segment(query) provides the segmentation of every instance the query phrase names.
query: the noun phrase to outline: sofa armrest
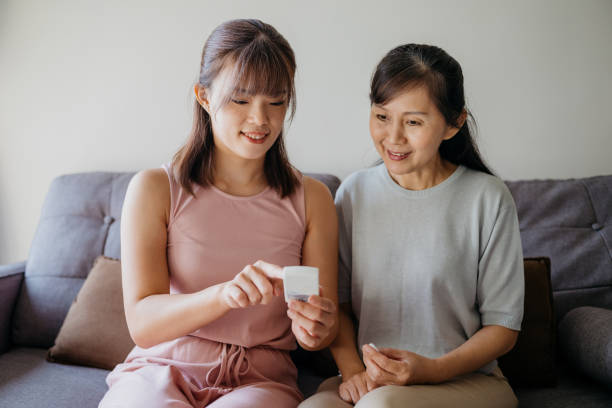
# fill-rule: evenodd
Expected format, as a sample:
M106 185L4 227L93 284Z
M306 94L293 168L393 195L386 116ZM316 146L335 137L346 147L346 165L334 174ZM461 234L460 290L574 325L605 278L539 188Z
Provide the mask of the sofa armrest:
M0 354L6 351L10 346L11 319L18 294L24 276L26 261L5 265L0 265Z

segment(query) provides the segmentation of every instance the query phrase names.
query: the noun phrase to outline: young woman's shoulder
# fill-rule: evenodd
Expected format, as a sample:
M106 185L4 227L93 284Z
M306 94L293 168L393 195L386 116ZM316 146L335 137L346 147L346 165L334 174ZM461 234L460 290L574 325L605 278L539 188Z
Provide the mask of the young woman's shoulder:
M309 176L303 175L303 183L305 198L308 206L308 202L310 199L313 203L316 202L326 202L332 199L331 193L326 185L322 182Z
M303 176L303 181L307 221L308 223L314 218L320 217L327 219L335 215L335 209L333 199L331 193L326 185L320 181L308 176Z
M143 170L136 173L130 181L126 195L125 204L131 207L139 208L142 212L150 215L155 214L164 214L167 220L170 210L170 186L168 176L165 170L161 168Z

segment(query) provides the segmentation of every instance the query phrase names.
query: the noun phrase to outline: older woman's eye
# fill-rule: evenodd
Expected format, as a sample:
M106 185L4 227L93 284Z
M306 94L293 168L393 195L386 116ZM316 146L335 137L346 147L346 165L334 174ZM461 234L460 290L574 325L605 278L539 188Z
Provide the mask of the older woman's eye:
M421 124L417 121L413 120L409 120L408 122L407 120L407 124L410 126L416 126Z
M381 121L386 121L387 119L386 115L380 114L376 114L376 118Z

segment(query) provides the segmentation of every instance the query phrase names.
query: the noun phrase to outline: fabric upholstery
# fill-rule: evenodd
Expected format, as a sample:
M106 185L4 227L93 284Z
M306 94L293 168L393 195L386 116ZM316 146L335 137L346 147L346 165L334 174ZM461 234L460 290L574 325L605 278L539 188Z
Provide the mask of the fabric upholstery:
M524 256L529 257L541 256L551 258L551 275L557 321L573 308L587 305L608 308L612 308L612 240L612 175L568 180L532 180L507 182L516 203L520 225Z
M25 268L25 262L21 262L13 264L0 266L0 353L6 351L10 346L10 329L12 315L21 283L23 279Z
M519 401L519 408L526 408L607 408L612 407L612 392L590 378L582 374L561 360L557 366L558 378L556 387L547 387L517 386L513 387L516 395Z
M134 345L129 333L124 310L121 280L121 266L118 260L99 256L72 305L55 341L55 345L49 350L48 357L49 361L102 368L110 370L123 361Z
M13 340L14 344L47 348L52 345L67 312L97 256L104 255L119 259L119 230L121 207L128 183L134 173L84 173L57 177L52 183L43 206L40 220L31 247L26 267L25 278L16 308L13 329Z
M612 388L612 310L590 307L580 307L569 311L561 321L559 327L559 343L564 355L574 367L588 375Z
M556 346L555 348L556 331L550 274L550 261L546 258L530 258L524 260L525 281L524 315L521 329L515 347L508 353L498 360L501 369L512 385L551 386L556 383Z
M16 348L0 356L0 408L59 408L64 407L95 408L105 392L107 388L104 380L109 371L89 367L71 366L50 363L45 360L46 350L34 348Z

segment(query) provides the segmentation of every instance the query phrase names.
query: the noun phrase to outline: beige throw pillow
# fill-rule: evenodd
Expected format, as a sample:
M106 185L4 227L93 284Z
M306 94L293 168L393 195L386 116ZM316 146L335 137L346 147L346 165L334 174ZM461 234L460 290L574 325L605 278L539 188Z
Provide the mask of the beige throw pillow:
M73 303L55 340L55 345L48 351L47 360L54 362L89 366L107 369L113 369L115 365L124 361L127 355L134 346L128 330L124 311L121 280L121 268L120 261L102 256L95 260L93 267Z

